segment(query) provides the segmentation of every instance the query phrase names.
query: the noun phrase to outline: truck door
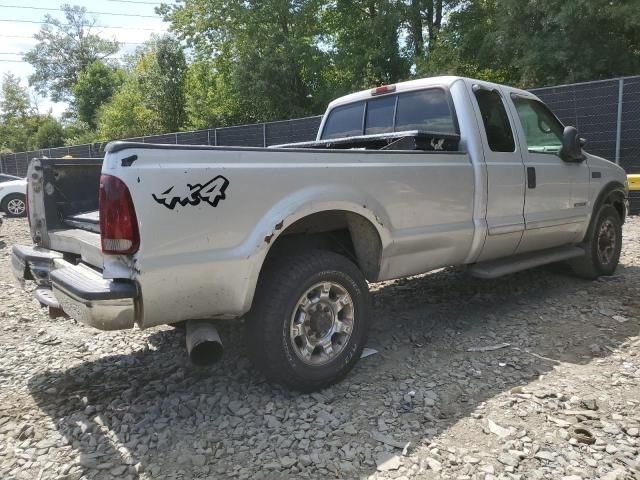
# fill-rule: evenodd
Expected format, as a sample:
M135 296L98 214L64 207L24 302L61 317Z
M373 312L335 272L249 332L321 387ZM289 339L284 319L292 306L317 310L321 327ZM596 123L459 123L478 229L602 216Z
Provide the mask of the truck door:
M512 94L513 109L519 120L517 127L518 136L524 151L524 162L526 170L526 186L524 212L525 222L525 231L517 251L519 253L574 243L586 220L587 205L584 198L580 199L579 179L583 177L588 178L588 167L585 162L579 163L566 163L559 157L564 127L547 106L535 98L517 94ZM575 203L572 192L575 183Z
M523 214L524 196L524 168L522 154L515 139L514 120L511 116L502 93L492 85L474 81L471 85L474 99L473 103L477 121L480 127L480 135L484 153L488 182L486 219L488 231L482 251L477 261L512 255L520 242L525 226Z

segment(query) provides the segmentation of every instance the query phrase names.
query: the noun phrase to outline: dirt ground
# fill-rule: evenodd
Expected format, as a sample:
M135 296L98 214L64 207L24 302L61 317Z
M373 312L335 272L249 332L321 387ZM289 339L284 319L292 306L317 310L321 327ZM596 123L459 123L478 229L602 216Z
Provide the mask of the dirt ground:
M368 345L379 353L362 359L346 380L318 394L302 395L268 384L246 361L241 322L225 322L220 330L226 350L222 362L210 368L195 368L187 360L182 332L166 327L142 331L100 332L66 319L52 320L12 278L9 259L12 244L29 241L27 221L6 219L0 230L0 478L36 479L123 478L207 478L280 479L284 478L507 479L640 479L640 217L631 217L625 226L621 263L615 276L592 282L576 279L561 268L542 268L494 280L477 280L454 268L402 280L371 285L375 325Z

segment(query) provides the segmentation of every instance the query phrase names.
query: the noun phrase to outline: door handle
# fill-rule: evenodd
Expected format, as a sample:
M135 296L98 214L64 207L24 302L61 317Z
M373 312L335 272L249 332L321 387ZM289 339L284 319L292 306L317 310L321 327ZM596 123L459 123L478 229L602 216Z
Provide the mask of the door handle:
M534 167L527 167L527 187L531 189L536 188L536 172Z

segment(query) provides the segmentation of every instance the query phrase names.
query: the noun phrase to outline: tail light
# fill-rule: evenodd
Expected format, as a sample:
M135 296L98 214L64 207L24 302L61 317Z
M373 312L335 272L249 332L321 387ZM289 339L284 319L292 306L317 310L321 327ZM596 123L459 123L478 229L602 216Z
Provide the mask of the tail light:
M125 183L116 177L102 174L100 179L99 202L99 209L101 244L103 253L110 254L132 254L138 251L140 238L135 211L130 193Z
M370 92L371 96L381 95L383 94L395 92L397 86L393 85L383 85L385 86L380 86L372 89Z

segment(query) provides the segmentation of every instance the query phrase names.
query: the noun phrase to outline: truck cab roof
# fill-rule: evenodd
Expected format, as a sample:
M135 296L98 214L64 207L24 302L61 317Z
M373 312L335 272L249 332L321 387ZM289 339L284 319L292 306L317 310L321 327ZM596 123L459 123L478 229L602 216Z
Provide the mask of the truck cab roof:
M448 88L456 82L460 81L481 82L486 86L498 88L507 88L510 92L517 93L523 96L537 98L536 96L527 91L490 82L459 76L435 76L391 84L387 86L394 88L388 91L389 94L407 91L417 90L429 87L435 87L440 86ZM375 94L375 88L372 88L343 96L336 99L328 104L327 112L337 106L346 104L370 98ZM385 93L378 93L379 96Z

